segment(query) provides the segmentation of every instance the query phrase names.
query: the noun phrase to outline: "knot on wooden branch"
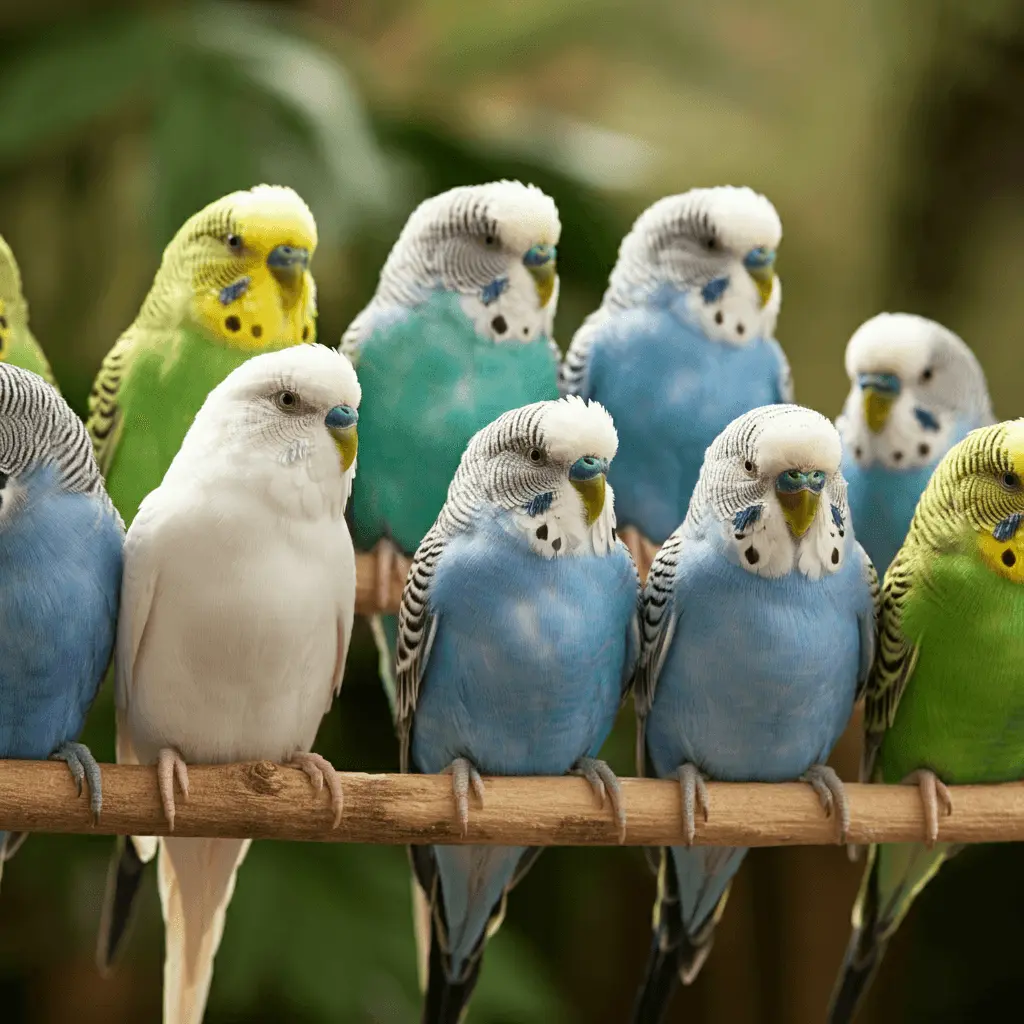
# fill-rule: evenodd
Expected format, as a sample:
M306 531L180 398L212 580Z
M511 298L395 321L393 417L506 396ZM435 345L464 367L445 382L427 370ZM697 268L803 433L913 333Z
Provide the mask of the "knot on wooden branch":
M248 788L259 795L275 796L281 793L284 788L284 784L278 766L272 762L264 760L256 762L247 763L243 768L243 779Z

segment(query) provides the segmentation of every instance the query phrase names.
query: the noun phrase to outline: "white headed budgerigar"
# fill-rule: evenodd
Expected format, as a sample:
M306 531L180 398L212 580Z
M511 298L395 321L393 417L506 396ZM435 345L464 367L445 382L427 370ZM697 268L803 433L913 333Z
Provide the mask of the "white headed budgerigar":
M841 446L836 428L820 414L791 404L755 409L731 423L710 447L686 518L655 557L644 593L643 648L636 687L639 768L649 765L658 777L680 780L687 836L695 836L695 810L709 811L704 779L754 782L807 781L837 820L842 839L850 821L842 782L826 762L852 712L856 695L865 684L876 647L877 578L868 557L855 539L840 468ZM677 846L662 850L651 956L633 1019L636 1024L660 1023L679 979L691 983L706 958L734 876L746 852L743 848Z
M882 313L861 324L848 343L844 364L852 386L842 413L835 421L844 442L843 471L848 483L848 499L857 525L859 538L882 576L905 539L918 501L942 456L972 430L995 422L983 369L973 352L957 335L934 321L908 313Z
M641 215L623 241L601 307L586 320L573 339L562 368L562 391L600 400L614 418L621 444L609 481L615 486L621 534L644 574L653 554L685 517L707 447L734 418L756 407L793 399L789 366L773 334L781 303L781 284L773 269L782 231L779 215L768 199L748 188L720 187L696 189L659 200Z
M597 756L611 729L634 670L639 646L637 573L625 546L616 538L613 497L605 476L617 445L613 422L600 405L572 397L529 405L504 414L473 438L462 460L441 514L418 548L403 596L398 647L398 712L403 770L452 773L455 802L464 829L469 819L469 787L483 799L483 775L584 775L602 798L608 794L621 826L624 822L615 776ZM430 956L423 1024L458 1024L476 983L487 939L500 924L506 894L532 864L540 850L489 846L413 846L413 869L430 905Z
M249 359L210 392L159 487L145 498L128 533L117 654L118 761L156 765L165 812L173 830L176 786L187 794L187 763L225 763L264 759L295 764L320 788L327 784L338 821L342 798L339 776L324 758L309 752L321 720L340 688L353 622L355 583L354 554L344 515L355 467L360 389L350 362L331 348L303 345ZM200 1024L237 869L248 848L249 840L172 838L134 837L125 844L109 896L99 947L100 963L109 963L122 936L140 868L159 848L158 877L165 924L164 1024Z

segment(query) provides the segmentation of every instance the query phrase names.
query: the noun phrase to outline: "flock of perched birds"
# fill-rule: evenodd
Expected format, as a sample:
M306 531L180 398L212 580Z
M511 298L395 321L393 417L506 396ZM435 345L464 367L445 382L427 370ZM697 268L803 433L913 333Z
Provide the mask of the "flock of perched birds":
M691 845L710 807L705 780L808 782L845 840L850 818L843 783L826 762L861 696L865 710L864 780L918 785L928 827L921 843L872 847L828 1020L850 1021L889 941L916 896L956 847L936 841L952 784L1012 781L1024 775L1019 640L1024 633L1024 420L995 424L982 368L965 343L938 324L910 314L881 314L858 328L845 350L851 393L836 423L794 403L789 366L774 336L782 290L774 266L782 228L771 202L747 188L698 189L655 202L625 237L601 307L580 326L563 361L552 337L560 227L555 203L535 187L505 181L452 189L414 210L382 269L376 293L333 350L315 342L314 218L292 189L263 185L219 199L189 219L170 243L139 315L102 363L84 426L60 397L30 330L16 263L5 245L0 261L0 758L62 758L100 815L102 772L78 734L113 653L119 762L155 765L169 828L191 764L267 759L295 764L343 815L341 777L311 746L342 681L355 611L355 547L374 553L380 610L372 622L406 771L451 773L455 812L465 828L486 775L581 774L624 830L628 814L613 770L598 756L627 693L636 694L639 771L679 780L684 823L679 845L660 851L651 953L632 1019L639 1024L661 1022L677 984L697 977L745 850ZM120 841L100 930L99 963L109 968L122 941L145 864L156 857L166 932L164 1022L200 1024L245 840L174 837ZM424 846L411 849L426 1024L461 1021L508 895L540 850L489 846ZM0 832L2 861L11 858L24 836ZM385 605L393 581L405 584L397 617Z

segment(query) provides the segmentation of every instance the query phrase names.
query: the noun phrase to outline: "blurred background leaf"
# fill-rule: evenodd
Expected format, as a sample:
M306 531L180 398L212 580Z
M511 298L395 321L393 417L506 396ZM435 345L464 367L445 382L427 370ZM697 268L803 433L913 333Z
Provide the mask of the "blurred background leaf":
M750 184L772 197L786 226L779 265L786 292L779 333L793 365L799 400L833 416L846 390L841 350L855 326L881 308L904 308L939 317L969 340L986 365L1000 414L1019 413L1017 339L1024 310L1022 231L1024 227L1024 11L1010 0L871 0L864 4L729 0L698 8L665 0L477 0L214 2L180 5L104 0L39 0L0 6L0 228L20 258L35 328L69 397L80 411L99 360L137 311L167 240L190 213L222 193L266 180L294 186L318 218L319 337L331 344L372 293L381 263L409 213L422 198L455 185L505 178L532 181L556 198L561 214L559 340L563 346L601 297L620 239L636 215L660 194L716 183ZM407 860L400 849L262 843L247 858L229 915L207 1019L210 1024L411 1022L418 1019ZM648 947L653 884L638 850L549 850L511 899L506 925L491 944L468 1024L611 1024L625 1020ZM113 978L100 982L90 961L111 842L100 838L35 836L6 870L0 905L0 1007L14 1024L145 1022L159 1019L162 935L152 879L124 962ZM837 849L755 850L739 875L708 966L673 1008L689 1024L819 1024L844 943L859 872ZM895 938L863 1023L1016 1019L1024 976L1018 927L1024 902L1019 846L971 850L942 871ZM395 770L398 758L367 629L360 624L338 707L325 722L317 747L343 769ZM101 695L86 738L106 760L113 757L112 699ZM632 717L626 708L605 753L620 772L632 771ZM833 759L847 778L856 772L857 740L851 733Z

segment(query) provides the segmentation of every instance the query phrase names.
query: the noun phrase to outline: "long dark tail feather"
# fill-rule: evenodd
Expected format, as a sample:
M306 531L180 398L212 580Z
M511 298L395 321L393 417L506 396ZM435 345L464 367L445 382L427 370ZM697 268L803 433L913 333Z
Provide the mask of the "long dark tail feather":
M845 958L840 977L832 997L827 1018L828 1024L850 1024L854 1019L863 998L881 962L886 944L875 941L873 932L862 930L853 934Z
M662 1024L667 1010L680 984L678 948L662 948L659 932L654 933L645 975L634 1005L632 1020L633 1024Z
M435 919L432 924L428 982L421 1024L460 1024L478 980L483 956L482 947L467 965L464 975L458 982L449 979L445 970Z
M96 961L101 974L106 975L113 969L120 947L133 917L133 909L138 891L144 876L145 864L139 857L130 838L120 837L111 861L97 944Z

